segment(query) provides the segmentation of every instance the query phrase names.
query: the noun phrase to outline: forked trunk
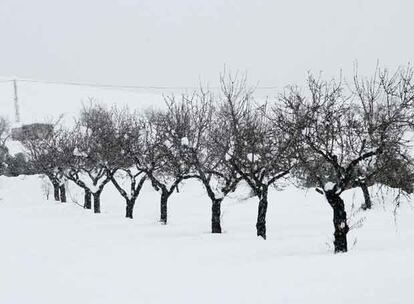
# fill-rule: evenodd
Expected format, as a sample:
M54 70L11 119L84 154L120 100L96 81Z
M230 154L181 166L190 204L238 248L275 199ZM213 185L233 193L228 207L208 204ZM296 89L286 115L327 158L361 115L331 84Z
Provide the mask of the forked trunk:
M91 209L91 191L87 189L85 189L84 198L84 208L87 209Z
M262 190L262 191L259 197L260 198L258 206L258 214L256 226L257 232L257 236L264 238L262 239L266 239L266 216L268 203L267 196L268 192L267 187Z
M221 220L221 203L223 199L221 197L220 199L216 199L212 200L212 216L211 221L212 233L220 233L222 232L220 220Z
M63 184L59 186L60 196L60 201L63 203L67 202L66 201L66 192L65 185Z
M349 228L347 222L347 214L346 214L344 202L336 192L334 188L334 190L326 191L325 194L327 199L329 203L333 209L333 221L335 230L334 235L334 252L336 253L343 252L347 252L348 248L347 247L347 235Z
M372 203L369 192L368 187L366 183L362 183L360 186L361 190L362 189L364 197L364 204L361 206L363 210L371 209L372 205Z

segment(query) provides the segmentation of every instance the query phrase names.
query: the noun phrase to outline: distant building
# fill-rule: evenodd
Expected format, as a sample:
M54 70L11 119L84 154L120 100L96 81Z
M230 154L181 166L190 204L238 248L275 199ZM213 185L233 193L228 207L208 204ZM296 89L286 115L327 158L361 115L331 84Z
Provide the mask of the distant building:
M46 137L53 133L53 126L52 124L40 123L34 123L32 124L27 124L23 125L20 127L12 128L11 132L11 136L13 140L22 141L22 140L35 139L41 139Z

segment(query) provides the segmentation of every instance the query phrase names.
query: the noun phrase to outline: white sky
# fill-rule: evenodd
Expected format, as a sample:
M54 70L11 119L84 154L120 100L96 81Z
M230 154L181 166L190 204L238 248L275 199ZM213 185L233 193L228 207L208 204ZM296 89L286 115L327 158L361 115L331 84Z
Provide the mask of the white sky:
M265 86L270 85L283 86L289 83L303 81L309 69L316 72L323 71L328 77L337 74L342 68L346 74L352 72L353 64L357 59L361 71L366 72L374 68L378 59L384 66L393 67L413 61L414 57L413 21L414 1L382 0L282 0L227 0L66 0L0 0L0 76L12 76L41 79L112 83L117 84L189 86L197 85L199 80L214 84L225 64L233 70L247 71L250 81Z

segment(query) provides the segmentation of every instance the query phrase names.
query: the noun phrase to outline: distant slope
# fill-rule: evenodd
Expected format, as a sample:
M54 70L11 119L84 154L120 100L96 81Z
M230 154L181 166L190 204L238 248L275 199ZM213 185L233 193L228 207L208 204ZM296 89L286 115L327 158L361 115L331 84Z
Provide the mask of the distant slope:
M116 104L120 106L128 105L132 109L138 109L152 107L159 107L164 105L163 94L171 94L176 92L165 90L98 88L83 86L42 83L35 83L18 81L18 94L21 122L26 123L54 121L63 114L66 120L72 120L73 116L79 112L83 103L88 104L90 99L103 104L109 105ZM14 122L15 118L14 101L14 95L12 82L2 82L0 85L0 114L7 117L10 121Z
M21 123L45 122L54 121L62 115L64 115L65 122L69 123L73 121L73 117L79 112L83 104L88 104L90 99L103 104L110 105L115 104L121 106L127 105L132 109L143 109L151 107L163 107L165 104L163 95L173 95L179 96L184 93L192 93L196 88L156 88L152 87L142 88L125 88L95 87L86 85L66 84L59 84L44 82L34 82L23 80L18 80L17 83ZM14 94L13 85L12 81L3 83L4 79L0 79L0 115L7 117L11 122L15 122ZM256 99L264 100L269 96L276 96L276 91L272 88L258 88L255 94ZM216 87L213 91L217 91Z

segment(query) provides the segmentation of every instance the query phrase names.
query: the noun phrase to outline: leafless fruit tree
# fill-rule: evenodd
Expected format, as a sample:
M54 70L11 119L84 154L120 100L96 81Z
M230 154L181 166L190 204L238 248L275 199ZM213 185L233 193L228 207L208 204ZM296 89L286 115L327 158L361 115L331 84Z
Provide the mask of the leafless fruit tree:
M132 113L126 108L120 110L113 108L114 115L113 115L115 130L115 143L119 149L120 155L118 159L118 169L116 173L112 175L111 180L117 190L126 201L126 217L132 219L135 203L141 191L144 184L147 179L145 162L146 154L146 145L144 141L143 130L145 125L139 117L137 113Z
M384 162L390 155L394 157L396 152L403 156L406 152L406 142L404 138L408 127L407 119L412 103L411 99L397 98L391 98L387 87L390 83L386 77L375 78L369 87L362 90L368 96L361 96L362 89L358 81L353 84L359 94L355 94L353 90L349 90L342 81L325 81L310 75L308 79L308 94L303 93L299 88L292 86L280 98L279 102L284 104L284 125L286 132L296 132L300 139L297 143L296 154L300 164L296 172L301 172L297 176L310 176L319 186L318 192L324 194L334 213L333 220L335 229L334 238L335 252L347 252L347 234L349 230L344 202L340 196L345 190L358 186L380 173L385 171ZM372 95L370 91L374 88L379 91Z
M212 204L211 229L212 233L222 233L220 217L221 217L221 204L226 195L235 190L236 187L241 178L234 168L230 166L226 166L226 150L221 148L223 142L229 139L228 135L222 127L222 123L218 116L217 105L214 103L213 96L210 92L202 90L191 95L182 95L178 103L173 96L169 97L167 104L170 130L171 146L190 167L190 175L198 179L203 185ZM220 145L217 141L221 141Z
M255 196L259 198L257 222L256 227L258 236L266 239L266 216L268 204L268 191L270 187L285 178L293 167L295 162L293 155L293 150L295 138L284 132L276 122L269 119L270 113L266 104L256 105L252 97L252 90L248 89L245 78L236 78L224 75L221 79L222 101L219 116L222 130L230 137L228 141L217 138L217 144L221 144L222 148L226 149L226 163L239 174L244 181L249 185Z
M53 186L54 198L57 201L66 202L66 197L65 178L63 173L64 167L64 161L63 154L61 153L59 144L62 139L61 137L64 133L63 129L55 125L53 130L41 137L29 137L21 141L24 147L33 171L38 174L43 174L47 176Z
M65 159L65 176L79 186L85 190L85 202L84 207L91 210L91 195L93 196L94 208L94 213L100 213L101 209L100 198L102 192L107 183L111 181L113 174L118 170L121 156L120 148L117 144L115 128L113 124L114 120L112 111L102 106L93 104L84 108L78 121L73 129L67 132L65 138L61 142L61 150Z

